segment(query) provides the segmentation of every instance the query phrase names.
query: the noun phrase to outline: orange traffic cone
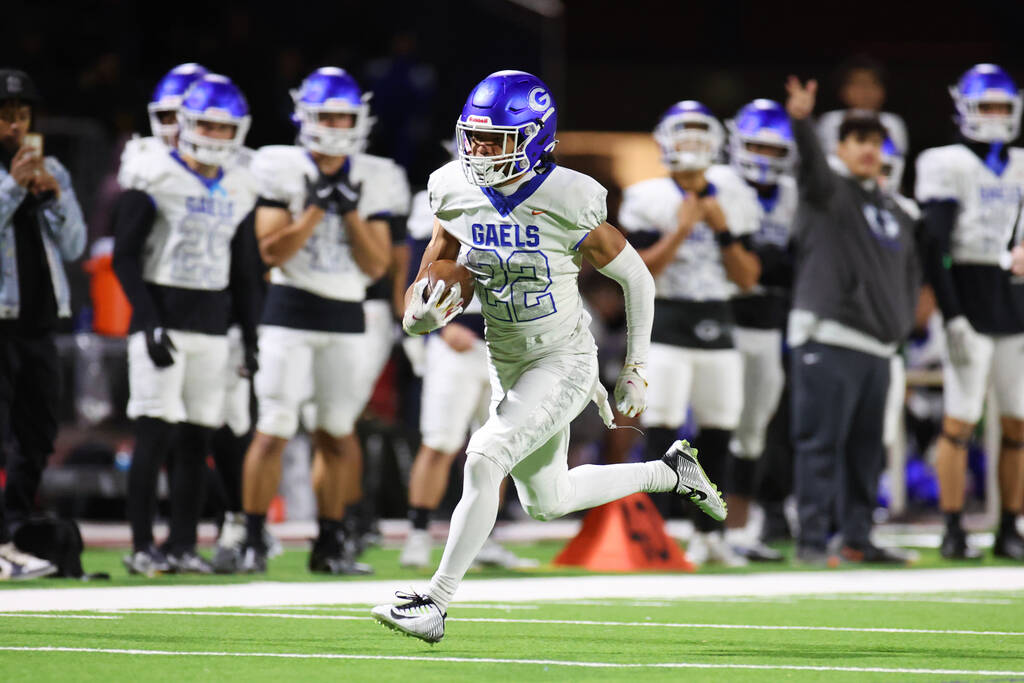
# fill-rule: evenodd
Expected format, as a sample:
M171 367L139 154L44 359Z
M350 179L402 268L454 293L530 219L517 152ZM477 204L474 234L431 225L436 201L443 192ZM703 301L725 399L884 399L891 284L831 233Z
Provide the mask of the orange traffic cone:
M677 543L666 533L663 521L649 497L643 493L637 493L591 510L586 516L581 529L554 560L555 565L578 566L597 571L679 570L695 571L696 567L687 559Z

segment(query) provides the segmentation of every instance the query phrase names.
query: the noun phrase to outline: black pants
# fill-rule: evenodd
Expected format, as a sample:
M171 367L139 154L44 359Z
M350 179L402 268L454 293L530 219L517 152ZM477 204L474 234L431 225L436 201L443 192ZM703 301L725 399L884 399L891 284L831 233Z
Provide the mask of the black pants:
M841 347L810 342L794 350L791 359L792 387L792 422L795 453L795 487L800 525L800 545L823 549L833 521L847 544L856 547L867 543L871 528L871 515L875 505L878 481L884 462L882 439L883 416L889 380L889 359Z
M9 541L9 532L33 513L35 498L48 457L53 451L58 428L58 416L61 388L61 378L58 355L52 334L26 335L0 333L0 444L11 443L6 463L6 489L0 492L0 543Z
M758 463L756 493L757 501L763 505L782 505L787 497L793 492L793 463L794 457L791 433L791 376L787 370L784 387L777 409L767 427L764 452Z

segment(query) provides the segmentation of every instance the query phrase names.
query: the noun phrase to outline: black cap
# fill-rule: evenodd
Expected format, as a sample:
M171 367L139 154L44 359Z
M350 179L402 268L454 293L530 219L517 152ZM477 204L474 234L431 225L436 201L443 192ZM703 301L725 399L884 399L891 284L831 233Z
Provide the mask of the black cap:
M40 99L38 91L33 81L24 71L8 68L0 68L0 100L6 100L15 99L30 103L37 103Z
M853 110L846 114L840 126L838 134L839 141L843 141L851 134L865 135L876 133L880 135L883 141L889 136L888 132L878 115L872 112L866 112Z

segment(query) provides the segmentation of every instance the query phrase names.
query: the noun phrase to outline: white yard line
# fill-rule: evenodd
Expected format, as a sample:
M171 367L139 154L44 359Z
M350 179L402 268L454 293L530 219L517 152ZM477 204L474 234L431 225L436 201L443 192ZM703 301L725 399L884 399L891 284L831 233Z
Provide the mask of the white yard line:
M1024 590L1024 567L984 567L980 568L835 571L721 575L657 574L485 579L469 579L460 586L458 600L476 604L500 597L501 603L532 603L545 600L605 600L617 598L640 600L678 600L713 597L865 594L878 595L967 593L977 595L979 585L994 591ZM79 611L134 608L147 609L239 607L272 607L282 605L356 605L392 602L395 589L405 589L415 582L391 580L315 582L257 582L241 584L160 585L157 578L151 585L122 587L20 588L0 591L0 602L5 612Z
M464 664L510 664L608 669L695 669L801 671L971 676L1002 676L1009 677L1024 676L1024 671L869 667L856 667L722 663L676 662L634 663L559 660L450 657L410 656L326 653L313 654L297 653L191 651L97 648L0 646L0 651L27 652L112 654L187 657L239 657L323 660L352 660L455 663Z
M283 610L338 612L352 612L363 613L368 612L371 606L367 604L362 606L352 607L324 606L298 606L282 605L269 607L257 608L263 610ZM516 605L508 604L484 604L458 603L459 609L479 609L499 611L538 610L542 606L525 604ZM659 606L670 606L671 603L664 603Z
M70 615L58 613L35 614L18 612L16 613L0 613L0 618L37 618L60 619L74 619L97 620L115 620L122 619L122 616L114 615Z
M718 624L706 623L644 622L552 619L528 619L473 617L448 617L447 622L511 624L590 626L613 627L650 627L690 629L847 632L947 635L1002 636L1024 637L1024 631L997 631L926 629L878 627L811 626L791 625ZM364 616L330 614L250 612L224 612L169 610L129 610L118 610L124 614L218 617L248 617L311 620L369 620L369 610Z

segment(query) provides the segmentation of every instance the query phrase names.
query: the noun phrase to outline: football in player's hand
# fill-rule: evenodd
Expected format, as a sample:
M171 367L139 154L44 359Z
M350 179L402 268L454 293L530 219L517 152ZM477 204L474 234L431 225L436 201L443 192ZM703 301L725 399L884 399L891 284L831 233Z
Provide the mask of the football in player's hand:
M456 282L460 283L463 309L467 308L473 297L475 282L474 275L464 266L453 260L445 259L431 262L427 268L427 276L429 284L425 291L425 295L429 295L438 281L445 281L446 289Z

